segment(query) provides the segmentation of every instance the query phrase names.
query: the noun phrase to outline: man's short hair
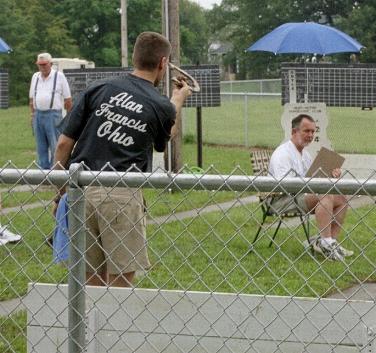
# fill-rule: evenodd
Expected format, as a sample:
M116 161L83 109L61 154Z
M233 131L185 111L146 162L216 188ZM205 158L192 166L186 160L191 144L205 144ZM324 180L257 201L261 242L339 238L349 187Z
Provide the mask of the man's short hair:
M48 53L40 53L39 55L38 53L36 64L44 64L51 63L52 61L52 56Z
M315 123L315 121L310 115L304 114L299 114L299 115L295 117L292 121L292 128L299 128L300 125L303 119L307 119L312 122Z
M137 37L136 42L134 47L133 58L133 64L136 69L145 70L153 70L157 68L162 57L166 57L168 58L171 52L171 45L167 39L159 33L153 32L143 32Z

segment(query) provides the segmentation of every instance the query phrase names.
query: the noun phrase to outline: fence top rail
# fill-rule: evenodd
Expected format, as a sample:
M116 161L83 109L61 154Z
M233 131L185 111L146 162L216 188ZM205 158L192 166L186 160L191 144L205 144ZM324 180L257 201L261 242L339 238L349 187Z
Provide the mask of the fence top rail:
M271 96L280 97L281 95L281 93L275 93L257 92L222 92L219 94L223 95L234 96Z
M156 172L150 173L90 171L80 171L72 165L70 172L66 170L10 169L0 169L0 184L54 185L60 187L64 185L75 183L79 186L136 187L183 190L184 189L230 191L248 191L300 193L327 193L349 195L376 195L376 179L356 179L300 178L285 178L278 180L272 177L237 175L186 174L179 174Z
M281 81L281 78L274 78L269 79L262 79L244 80L236 80L224 81L220 81L221 85L222 83L224 84L245 83L262 82L270 82Z

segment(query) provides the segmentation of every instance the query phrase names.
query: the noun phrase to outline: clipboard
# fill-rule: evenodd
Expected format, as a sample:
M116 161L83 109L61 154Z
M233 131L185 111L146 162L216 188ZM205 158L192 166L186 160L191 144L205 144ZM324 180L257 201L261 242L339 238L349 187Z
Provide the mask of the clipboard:
M337 168L341 168L344 162L345 158L337 153L328 149L322 146L317 155L309 169L306 174L307 177L326 178L332 178L332 171Z

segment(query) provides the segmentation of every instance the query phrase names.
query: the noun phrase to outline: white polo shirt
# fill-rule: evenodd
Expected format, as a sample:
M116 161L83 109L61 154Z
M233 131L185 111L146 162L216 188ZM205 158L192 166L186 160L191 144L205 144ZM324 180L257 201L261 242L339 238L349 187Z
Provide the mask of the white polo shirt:
M278 147L273 153L270 160L269 167L269 174L273 176L277 179L280 179L286 176L293 177L299 176L300 177L304 177L312 163L312 159L308 151L303 148L302 153L299 152L293 142L289 140Z
M69 86L67 80L65 76L62 72L57 72L56 88L52 108L50 106L52 95L55 71L56 70L52 69L49 75L47 78L43 78L40 72L34 73L32 77L29 93L29 98L33 98L34 109L42 110L43 111L51 109L60 110L64 109L64 99L70 98L71 94Z

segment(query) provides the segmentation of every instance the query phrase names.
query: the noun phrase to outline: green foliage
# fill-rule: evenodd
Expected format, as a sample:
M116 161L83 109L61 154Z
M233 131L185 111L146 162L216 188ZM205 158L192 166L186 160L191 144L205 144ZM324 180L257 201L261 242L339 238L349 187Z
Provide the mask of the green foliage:
M183 140L185 144L192 144L196 142L196 138L194 134L193 133L191 134L187 134L183 136Z
M179 7L180 13L180 27L181 49L181 62L185 64L191 64L206 63L207 59L208 39L208 27L205 16L205 13L200 6L187 0L182 0Z
M375 43L376 39L375 35L376 31L376 25L374 19L376 15L376 0L371 0L357 6L353 9L347 18L341 18L339 23L347 33L358 39L360 43L364 45L366 48L362 50L362 53L360 57L361 62L376 62L376 52Z
M96 66L100 67L109 66L120 66L121 62L120 1L106 0L67 0L61 2L58 8L60 13L64 13L70 20L68 26L71 34L78 44L82 56L87 59L95 62ZM138 1L127 1L127 16L128 50L129 54L128 61L131 66L132 49L138 34L144 31L154 31L161 32L162 28L161 23L161 5L159 0L138 0Z
M68 56L76 56L78 52L74 39L71 38L66 25L66 18L52 12L57 2L53 0L2 0L0 3L2 7L0 14L0 33L3 38L12 48L13 52L8 55L1 55L0 60L1 67L9 70L11 105L18 104L24 104L28 102L28 96L29 84L32 74L36 69L35 62L38 52L49 51L53 57Z
M162 31L162 22L161 5L161 1L157 0L139 0L137 1L128 1L128 39L129 53L132 53L133 46L135 42L137 37L141 32L146 31L155 31L161 33Z
M9 70L11 105L27 104L29 85L32 74L36 71L35 60L38 53L46 51L51 53L52 57L79 57L94 61L97 67L115 67L121 64L120 3L121 1L102 0L0 0L1 9L0 16L0 35L13 49L13 53L0 55L0 67ZM181 24L181 52L182 62L194 64L198 62L205 62L208 42L204 10L196 4L183 0L181 4L180 18ZM138 35L144 31L151 31L162 32L161 0L138 0L127 2L127 14L129 65L131 65L132 48Z
M306 0L276 0L269 2L254 0L223 0L220 6L215 6L209 12L190 0L183 0L179 2L180 14L180 29L181 63L186 64L207 63L207 49L210 41L222 41L231 44L233 49L224 57L224 64L238 68L237 78L257 78L278 77L280 62L295 60L296 56L280 55L276 56L270 53L249 53L244 50L252 43L282 23L296 21L321 21L335 26L350 34L367 47L361 57L362 62L376 62L376 51L374 47L376 27L373 20L376 14L376 1L333 0L335 1L319 0L314 2ZM120 66L121 59L120 12L120 1L103 0L0 0L1 9L0 16L0 35L13 49L13 53L0 55L0 66L9 70L11 105L27 103L30 77L36 69L34 64L36 56L39 52L48 51L55 57L79 57L94 61L97 67L110 66ZM131 65L132 49L137 35L143 31L162 31L161 0L138 0L127 2L128 36L128 61ZM348 55L336 55L331 60L348 62Z
M292 22L314 21L336 26L339 30L343 30L352 35L363 44L372 49L365 51L364 61L376 62L376 53L373 48L375 28L373 19L376 11L376 1L336 0L332 1L322 0L312 2L307 0L276 0L272 2L263 2L255 0L223 0L220 6L215 6L208 15L210 27L210 33L218 39L233 43L233 51L227 55L232 60L237 62L239 69L237 79L279 77L279 66L282 61L294 61L297 56L280 55L276 56L271 53L249 53L243 51L264 35L283 23ZM332 61L348 61L348 55L333 56ZM363 54L361 60L363 61Z
M68 28L72 36L78 44L81 56L96 63L96 66L120 66L120 15L119 10L120 2L109 0L67 0L61 2L56 10L67 18L69 17Z

